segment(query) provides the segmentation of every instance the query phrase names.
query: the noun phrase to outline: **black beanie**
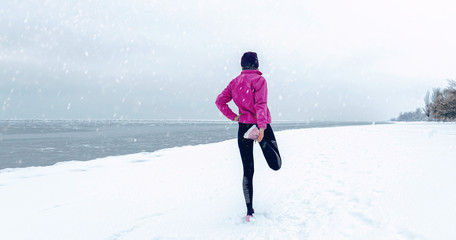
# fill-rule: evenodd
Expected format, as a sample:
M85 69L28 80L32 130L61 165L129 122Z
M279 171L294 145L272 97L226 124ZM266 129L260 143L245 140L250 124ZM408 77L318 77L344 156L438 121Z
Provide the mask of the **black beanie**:
M245 52L242 57L241 60L241 65L243 69L258 69L259 65L257 54L254 52Z

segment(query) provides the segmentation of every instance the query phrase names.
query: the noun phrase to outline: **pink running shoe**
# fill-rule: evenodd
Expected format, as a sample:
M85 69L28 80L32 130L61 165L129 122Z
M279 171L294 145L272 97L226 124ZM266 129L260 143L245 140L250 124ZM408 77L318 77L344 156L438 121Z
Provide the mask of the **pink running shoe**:
M259 130L254 124L249 130L248 129L244 135L244 138L249 139L255 140L258 139L259 134Z
M247 215L245 220L246 222L250 222L250 218L254 217L251 215Z

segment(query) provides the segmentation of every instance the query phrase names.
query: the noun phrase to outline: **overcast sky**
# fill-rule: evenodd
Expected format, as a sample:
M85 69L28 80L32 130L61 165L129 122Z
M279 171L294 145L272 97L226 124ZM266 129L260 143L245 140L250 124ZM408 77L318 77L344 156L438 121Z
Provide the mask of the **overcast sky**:
M215 98L240 71L240 58L245 51L257 51L261 69L268 83L269 92L268 103L273 120L374 121L387 120L405 111L411 111L423 106L426 91L436 87L445 87L448 79L456 79L456 34L454 30L456 5L453 1L402 1L398 0L368 1L254 1L236 0L226 1L208 0L202 1L90 0L17 0L5 0L0 2L0 119L224 119L215 106Z

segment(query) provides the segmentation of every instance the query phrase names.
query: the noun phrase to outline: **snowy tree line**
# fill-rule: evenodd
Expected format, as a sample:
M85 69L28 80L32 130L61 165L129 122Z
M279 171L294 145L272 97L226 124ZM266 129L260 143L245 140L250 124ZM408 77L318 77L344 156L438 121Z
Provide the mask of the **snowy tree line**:
M446 88L442 89L438 88L434 88L432 91L428 91L424 99L425 105L423 108L417 108L414 112L410 112L400 113L398 118L391 120L396 121L456 121L456 81L452 80L448 80L449 84Z
M417 108L414 112L406 112L402 113L402 111L399 115L398 118L394 118L390 120L394 121L426 121L429 119L425 114L421 108Z

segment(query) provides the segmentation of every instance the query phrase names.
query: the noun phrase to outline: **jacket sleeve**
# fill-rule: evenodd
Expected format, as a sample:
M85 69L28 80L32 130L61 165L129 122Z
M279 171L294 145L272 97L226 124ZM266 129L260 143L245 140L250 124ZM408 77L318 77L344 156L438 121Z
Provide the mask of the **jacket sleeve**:
M231 101L232 100L231 87L231 83L221 92L223 93L219 94L217 98L215 103L218 108L222 113L225 116L229 119L232 120L237 116L230 108L227 103Z
M255 92L255 97L254 95L255 103L254 108L255 108L258 127L266 129L267 123L267 114L268 110L267 105L267 95L268 93L266 80L262 77L260 77L253 85Z

